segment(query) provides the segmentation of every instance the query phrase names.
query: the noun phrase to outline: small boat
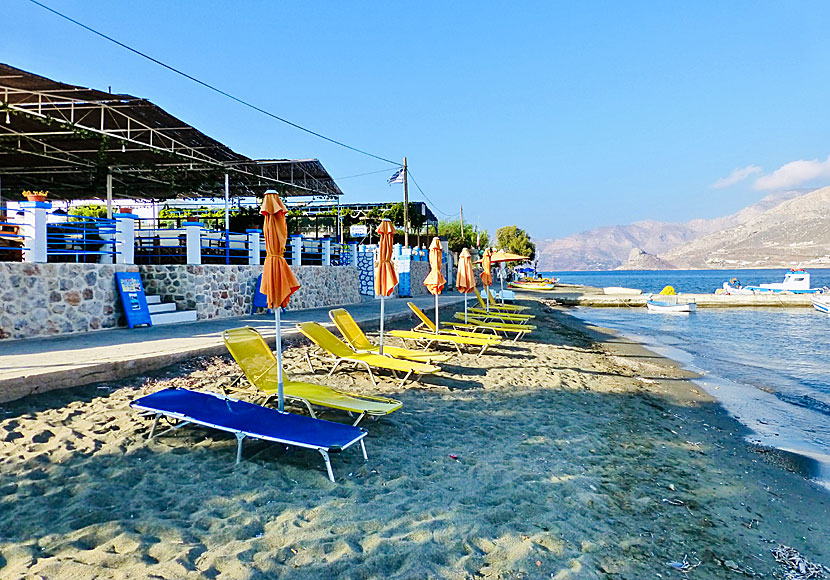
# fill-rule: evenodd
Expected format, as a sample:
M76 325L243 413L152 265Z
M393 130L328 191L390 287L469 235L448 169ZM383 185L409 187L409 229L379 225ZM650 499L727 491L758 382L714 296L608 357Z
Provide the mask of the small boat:
M733 277L728 282L724 282L721 289L716 290L715 294L738 295L747 295L756 293L752 290L744 287L737 278Z
M690 313L696 311L696 303L694 299L683 299L676 296L660 296L650 295L646 303L647 309L652 312L671 313Z
M603 290L604 294L609 295L638 295L642 294L642 290L638 289L629 288L623 287L604 287Z
M744 286L743 290L749 290L756 294L771 293L786 293L801 294L818 293L822 292L822 288L810 288L810 274L802 269L792 269L786 273L783 282L777 283L761 284L757 286Z
M536 290L553 290L555 287L555 278L552 282L550 279L523 279L508 283L508 287L513 289Z
M830 297L817 297L812 299L813 307L817 310L826 314L830 314Z

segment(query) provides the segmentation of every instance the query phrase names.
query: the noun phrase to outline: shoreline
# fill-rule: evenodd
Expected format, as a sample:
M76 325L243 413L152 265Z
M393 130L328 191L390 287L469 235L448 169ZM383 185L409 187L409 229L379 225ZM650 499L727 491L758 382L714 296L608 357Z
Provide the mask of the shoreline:
M688 381L698 386L712 402L716 402L729 420L733 421L745 430L742 441L749 447L768 457L773 464L798 473L830 492L830 462L811 456L807 450L792 450L761 442L760 440L753 441L749 438L760 434L731 414L717 394L712 393L703 375L693 368L690 355L679 349L665 345L649 344L644 337L639 337L611 328L595 325L572 314L566 313L573 321L574 326L590 335L596 336L597 340L607 346L612 346L621 344L618 340L627 341L629 350L633 352L641 351L644 358L656 355L664 359L667 367L672 368L676 366L689 374ZM727 379L709 374L707 379L716 385L732 382ZM607 336L615 337L615 341L608 341ZM688 355L689 361L680 360L687 357L676 354ZM615 348L608 348L612 354Z
M400 411L366 425L369 462L348 451L332 458L337 484L328 482L316 453L251 442L240 464L234 468L235 440L214 432L189 427L147 443L148 422L127 406L134 398L170 386L214 390L237 372L228 357L198 358L149 375L32 396L0 406L0 578L28 577L238 579L343 577L348 578L609 578L686 578L685 561L696 578L734 578L736 571L770 576L782 570L769 551L780 544L792 546L811 561L830 562L830 500L819 486L770 462L767 454L742 441L743 429L678 364L626 339L585 328L565 310L530 301L539 328L526 340L493 349L479 359L470 353L454 357L439 375L402 390L388 376L375 388L364 372L310 373L299 348L287 349L284 359L293 379L321 382L360 393L394 397L404 402ZM343 415L327 411L322 418L345 422ZM398 320L392 328L412 326Z
M747 399L753 397L757 399L755 406L762 406L764 397L773 395L762 389L758 392L721 376L713 374L695 365L690 354L676 347L654 342L649 336L639 336L614 329L595 325L581 318L575 314L571 314L576 324L584 326L587 332L596 332L600 338L604 334L615 336L639 345L647 352L652 352L679 366L692 375L688 379L698 386L723 408L725 414L746 429L743 439L747 445L763 450L762 453L773 454L779 464L790 466L830 492L830 457L811 450L808 440L781 439L777 441L778 433L765 434L748 424L753 421L758 422L757 414L742 412L737 409L734 401L742 399L744 409L753 405L745 403Z

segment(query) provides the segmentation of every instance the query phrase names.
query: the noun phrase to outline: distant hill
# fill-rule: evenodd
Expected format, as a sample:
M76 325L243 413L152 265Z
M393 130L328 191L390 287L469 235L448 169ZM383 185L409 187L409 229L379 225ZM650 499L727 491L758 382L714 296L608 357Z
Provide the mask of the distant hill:
M830 187L825 187L782 202L762 212L749 215L741 223L712 233L664 252L660 257L679 268L690 269L742 267L747 268L770 267L830 267Z
M774 194L732 215L711 219L697 219L682 223L670 223L648 220L625 226L610 226L582 232L565 238L542 240L537 243L538 267L539 271L564 270L610 270L618 268L635 269L635 265L626 265L634 248L682 268L689 267L684 264L700 262L694 255L677 255L678 264L674 261L672 252L708 236L755 220L781 204L808 194L803 191L788 191ZM655 266L662 262L650 260ZM712 265L699 267L718 267Z

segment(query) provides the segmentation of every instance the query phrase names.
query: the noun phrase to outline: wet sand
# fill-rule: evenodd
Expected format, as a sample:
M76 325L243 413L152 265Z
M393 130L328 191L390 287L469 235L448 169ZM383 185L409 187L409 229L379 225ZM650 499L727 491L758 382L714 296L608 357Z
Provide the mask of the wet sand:
M519 344L496 348L477 360L471 353L454 357L439 375L401 390L388 378L374 388L365 372L311 375L297 347L285 352L292 377L400 399L404 408L376 422L367 420L369 462L354 448L332 457L337 484L329 483L317 452L247 442L243 462L234 468L235 439L215 432L190 427L148 443L145 437L151 423L127 406L132 399L172 385L216 391L238 372L232 360L216 357L173 366L156 375L38 395L0 406L0 578L230 578L731 578L784 573L769 551L780 543L792 546L813 562L830 563L830 497L780 454L746 444L743 430L677 364L603 330L589 328L560 310L532 302L539 330ZM322 417L347 422L347 416L331 411Z

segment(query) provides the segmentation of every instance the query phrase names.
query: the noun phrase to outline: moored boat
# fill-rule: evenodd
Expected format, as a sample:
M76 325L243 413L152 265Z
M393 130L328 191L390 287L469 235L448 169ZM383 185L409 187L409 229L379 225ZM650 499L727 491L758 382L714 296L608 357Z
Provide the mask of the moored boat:
M642 294L642 290L638 289L629 288L623 287L604 287L603 290L604 294L609 295L638 295Z
M692 299L685 299L674 296L660 296L656 299L653 294L646 302L647 309L652 312L671 313L690 313L696 311L696 302Z
M514 289L537 290L553 290L555 287L555 279L521 279L509 283L507 287Z
M775 283L761 284L757 286L744 286L742 290L748 290L755 294L772 293L786 293L801 294L818 293L822 292L822 288L810 288L810 274L802 269L792 269L786 273L783 282L779 283Z
M820 312L827 314L830 314L830 297L817 297L812 299L812 303L814 308Z

